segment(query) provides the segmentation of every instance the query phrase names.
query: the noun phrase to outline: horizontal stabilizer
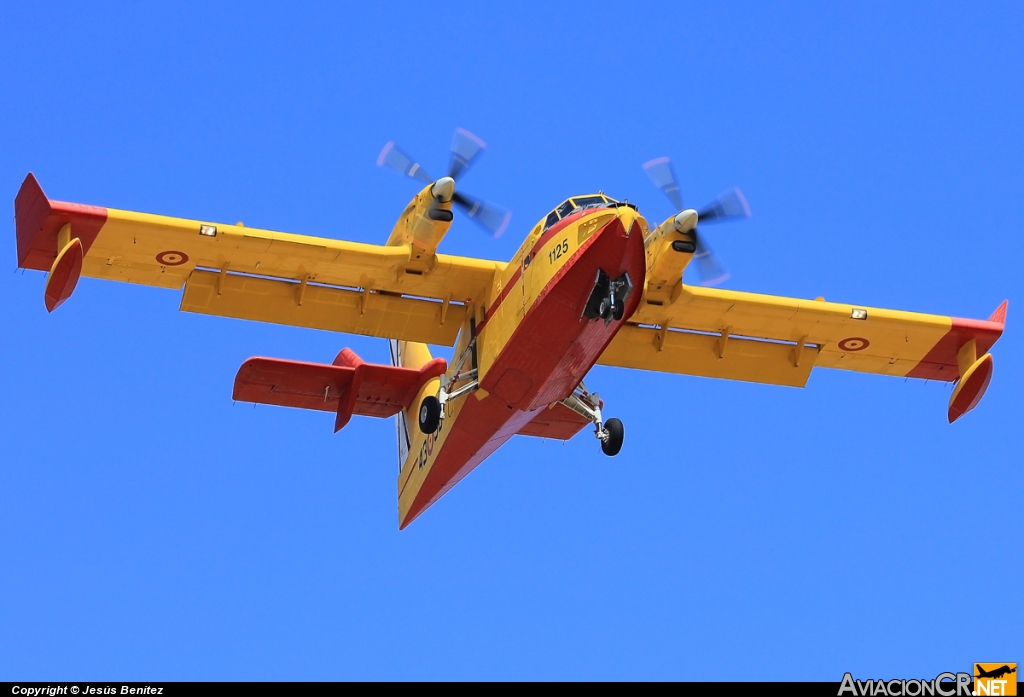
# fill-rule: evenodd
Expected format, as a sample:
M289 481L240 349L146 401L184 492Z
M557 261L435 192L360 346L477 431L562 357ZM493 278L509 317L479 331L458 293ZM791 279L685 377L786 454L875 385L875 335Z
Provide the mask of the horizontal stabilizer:
M347 347L340 352L332 365L265 358L251 358L240 367L235 380L233 399L240 401L333 412L337 414L335 432L345 426L353 414L380 417L389 417L408 407L426 382L443 374L447 369L447 362L442 357L432 360L419 369L366 363Z

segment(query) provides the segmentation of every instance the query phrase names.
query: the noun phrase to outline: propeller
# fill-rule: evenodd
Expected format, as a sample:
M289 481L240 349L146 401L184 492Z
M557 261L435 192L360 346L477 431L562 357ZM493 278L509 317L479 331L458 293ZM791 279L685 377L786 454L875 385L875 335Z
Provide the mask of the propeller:
M450 163L446 176L435 181L419 164L397 147L393 141L386 144L377 159L378 166L390 168L406 176L434 186L433 194L440 200L450 200L464 211L468 217L485 229L496 239L502 234L510 221L511 213L499 207L455 190L455 181L463 175L481 155L486 146L480 138L462 128L457 128L453 136Z
M751 213L745 197L737 187L722 193L696 213L698 223L722 222L750 217ZM661 157L643 164L643 168L654 183L667 197L680 215L684 212L684 204L676 176L669 157ZM718 261L704 237L696 226L692 229L695 245L695 256L702 285L715 285L728 279L729 275Z

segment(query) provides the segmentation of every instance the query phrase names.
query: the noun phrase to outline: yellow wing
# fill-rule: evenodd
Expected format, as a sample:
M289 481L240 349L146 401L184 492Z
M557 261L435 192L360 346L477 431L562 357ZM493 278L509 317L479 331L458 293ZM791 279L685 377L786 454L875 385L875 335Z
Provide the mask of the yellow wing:
M182 310L223 316L452 346L470 303L484 301L495 273L505 267L502 263L439 254L425 272L409 269L409 246L380 246L277 232L251 228L52 201L47 198L31 173L23 184L15 201L19 267L50 271L68 239L80 239L84 250L81 275L183 290Z
M658 305L644 301L599 359L600 364L676 373L803 387L813 366L919 378L954 381L996 342L1004 328L1006 302L987 322L811 300L806 300L683 285L673 301Z

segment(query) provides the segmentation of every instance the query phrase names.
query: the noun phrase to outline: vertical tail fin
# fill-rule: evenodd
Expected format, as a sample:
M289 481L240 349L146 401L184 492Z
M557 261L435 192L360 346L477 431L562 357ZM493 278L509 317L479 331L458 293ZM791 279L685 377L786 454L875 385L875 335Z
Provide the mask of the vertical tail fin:
M1005 325L1008 304L1008 300L1004 300L1002 303L990 317L988 321Z

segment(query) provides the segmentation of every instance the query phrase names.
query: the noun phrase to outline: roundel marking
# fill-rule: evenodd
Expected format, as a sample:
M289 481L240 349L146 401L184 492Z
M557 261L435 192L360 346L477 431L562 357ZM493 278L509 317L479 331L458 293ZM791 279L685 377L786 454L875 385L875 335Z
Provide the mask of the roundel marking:
M841 340L838 344L838 346L842 351L855 352L860 351L867 348L870 344L868 339L860 337L852 337Z
M159 253L156 257L157 262L164 266L178 266L186 263L189 259L188 255L183 252L170 250Z

